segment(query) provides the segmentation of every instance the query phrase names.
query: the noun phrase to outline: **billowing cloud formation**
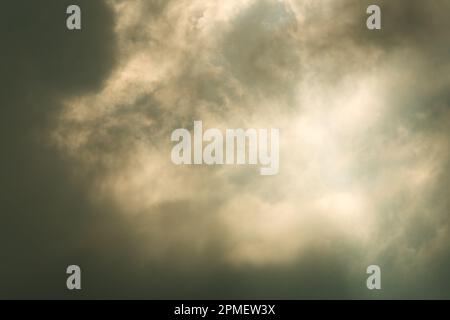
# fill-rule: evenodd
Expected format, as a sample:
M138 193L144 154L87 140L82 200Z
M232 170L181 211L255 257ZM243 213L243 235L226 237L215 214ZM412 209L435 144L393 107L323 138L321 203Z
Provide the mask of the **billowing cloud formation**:
M449 158L448 40L448 4L413 1L376 1L382 8L383 30L370 32L365 26L367 2L353 0L333 1L257 0L235 1L110 1L103 6L116 20L107 20L108 33L95 35L86 43L97 44L90 60L95 69L104 66L109 72L92 69L100 76L91 84L85 81L70 83L70 90L58 89L62 75L56 74L40 96L51 97L59 107L48 111L52 123L44 127L45 142L51 145L67 178L84 191L78 211L73 217L79 251L75 255L90 267L98 285L87 296L114 296L107 287L122 286L121 294L133 297L225 297L280 298L331 297L449 297L449 205L447 197ZM191 128L194 120L202 120L207 128L281 128L280 174L264 178L251 166L179 167L170 162L170 132L179 127ZM383 267L383 292L371 293L365 287L365 268L372 263ZM85 70L74 66L75 76L93 70L87 65ZM72 249L63 256L73 257L77 250ZM61 223L50 219L45 225ZM67 184L59 180L60 189Z

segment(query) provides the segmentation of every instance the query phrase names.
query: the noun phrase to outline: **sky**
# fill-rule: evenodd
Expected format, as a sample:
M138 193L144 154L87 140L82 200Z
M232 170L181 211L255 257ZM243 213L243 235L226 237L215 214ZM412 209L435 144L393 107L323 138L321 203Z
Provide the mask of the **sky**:
M41 1L7 0L0 13L1 62L0 111L0 222L0 299L50 298L239 299L290 299L329 298L349 299L450 298L450 93L449 1L314 0L165 0L49 0ZM194 120L202 120L204 128L278 128L280 132L280 167L277 176L260 176L258 166L176 166L170 160L172 131L178 128L192 129ZM71 3L81 6L82 31L69 31L66 27L66 9ZM82 269L82 291L66 290L66 268L73 263ZM366 289L366 267L378 264L382 273L382 290ZM368 30L366 8L373 3L381 6L382 30Z

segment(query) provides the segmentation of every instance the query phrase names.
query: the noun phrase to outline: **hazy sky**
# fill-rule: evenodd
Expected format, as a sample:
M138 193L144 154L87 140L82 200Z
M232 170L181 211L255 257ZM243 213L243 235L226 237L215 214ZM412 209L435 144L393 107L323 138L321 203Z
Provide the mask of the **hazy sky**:
M1 90L0 298L450 298L450 157L450 18L450 2L409 0L388 1L332 0L174 0L36 1L10 0L4 3L0 14L1 64ZM261 176L256 166L175 166L170 160L170 133L177 128L192 128L194 120L202 120L205 128L280 128L280 172L274 176ZM67 265L76 264L82 268L82 292L69 292L65 286ZM66 30L66 6L77 3L82 9L82 31ZM382 9L382 31L369 31L366 27L366 7L377 3ZM382 269L382 291L369 291L366 287L366 268L373 263Z

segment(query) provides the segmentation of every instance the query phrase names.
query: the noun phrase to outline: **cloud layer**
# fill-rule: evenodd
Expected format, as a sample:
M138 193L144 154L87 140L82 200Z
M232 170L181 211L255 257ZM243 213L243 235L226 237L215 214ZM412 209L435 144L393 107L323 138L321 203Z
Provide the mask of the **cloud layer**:
M76 36L61 29L57 17L65 4L51 0L49 10L29 16L24 28L5 18L8 28L3 28L7 41L5 95L2 99L2 142L12 159L1 160L4 173L2 243L8 243L6 273L11 276L3 296L64 297L64 265L77 262L86 270L86 297L205 298L370 298L449 297L449 201L449 111L448 6L444 1L428 4L418 1L375 1L381 6L383 30L373 32L365 28L367 1L250 0L242 1L112 1L81 2L84 30ZM177 167L170 162L170 131L180 127L191 128L195 119L210 128L280 128L280 174L263 178L253 166ZM370 263L382 266L383 290L374 294L365 288L365 270ZM27 277L29 287L14 288L18 270ZM25 5L18 1L7 10L19 15ZM31 269L37 258L43 264Z

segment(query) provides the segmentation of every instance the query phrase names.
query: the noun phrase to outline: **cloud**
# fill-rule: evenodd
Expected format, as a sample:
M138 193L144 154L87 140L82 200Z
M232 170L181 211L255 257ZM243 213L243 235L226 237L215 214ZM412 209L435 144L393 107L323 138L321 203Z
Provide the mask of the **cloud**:
M74 34L65 31L65 11L68 1L46 1L45 4L18 0L3 3L1 16L2 62L1 128L0 140L3 154L7 156L1 158L1 230L2 256L0 296L4 298L47 297L63 290L58 289L62 275L58 270L63 270L71 255L79 256L77 252L82 247L86 230L98 225L98 219L92 216L94 210L87 200L82 178L79 185L71 177L72 163L51 146L48 136L54 125L55 117L63 106L60 100L97 90L108 76L115 63L114 17L109 7L103 2L78 1L85 8L84 25L86 32Z
M9 291L18 296L65 296L52 274L60 272L67 261L80 261L89 272L87 297L206 298L309 298L448 297L449 291L438 279L448 279L448 171L449 163L448 114L448 72L445 10L433 3L378 1L383 11L383 31L375 32L365 29L367 1L209 1L111 1L82 3L85 26L81 34L66 33L58 24L58 20L37 18L46 15L57 16L64 4L54 1L45 13L37 6L24 25L3 33L8 44L5 57L9 69L2 84L6 89L2 141L13 156L2 163L6 178L1 186L13 190L3 202L6 221L3 239L14 239L8 251L7 273L12 274L19 259L28 280L40 272L46 274L32 288ZM256 169L247 166L177 167L170 162L170 131L182 127L191 128L194 120L202 120L207 128L281 128L280 175L268 178L259 176ZM369 264L380 264L383 274L383 292L375 293L365 290L365 270ZM39 254L47 261L47 265L25 272ZM20 14L26 2L16 2L7 11ZM5 18L1 22L11 25L15 19Z

